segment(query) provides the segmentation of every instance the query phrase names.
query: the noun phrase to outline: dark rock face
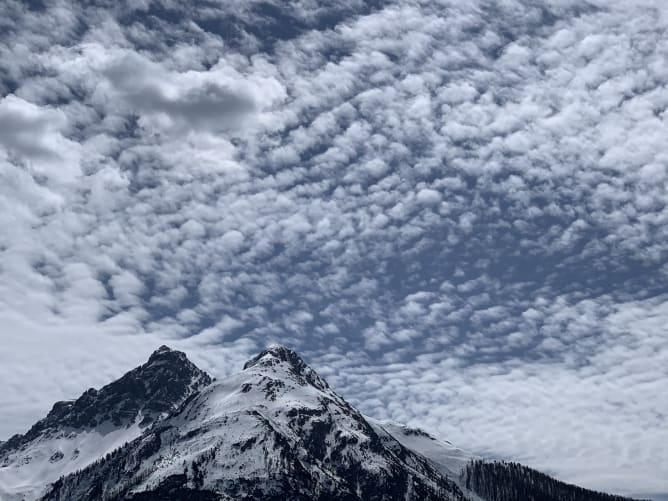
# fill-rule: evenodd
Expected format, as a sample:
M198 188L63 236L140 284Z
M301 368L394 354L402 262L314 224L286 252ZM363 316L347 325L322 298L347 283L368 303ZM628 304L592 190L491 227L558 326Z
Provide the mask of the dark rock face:
M0 454L18 448L41 435L65 429L74 430L92 429L105 423L110 423L116 427L130 425L140 413L144 417L141 425L146 426L158 419L164 414L175 410L186 398L212 382L211 378L189 361L184 353L162 346L152 354L146 363L132 370L117 380L97 390L92 387L74 401L56 402L45 418L37 422L26 434L14 436L0 445Z

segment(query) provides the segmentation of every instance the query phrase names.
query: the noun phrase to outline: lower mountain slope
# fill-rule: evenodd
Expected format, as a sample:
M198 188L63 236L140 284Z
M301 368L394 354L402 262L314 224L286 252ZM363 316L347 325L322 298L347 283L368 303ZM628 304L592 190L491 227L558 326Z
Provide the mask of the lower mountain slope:
M472 501L485 501L463 483L462 473L469 462L479 458L473 454L456 447L450 443L439 440L420 429L389 421L379 421L366 416L367 421L371 424L384 442L390 448L394 446L394 442L398 442L404 447L424 457L442 474L456 482L464 493L466 498Z

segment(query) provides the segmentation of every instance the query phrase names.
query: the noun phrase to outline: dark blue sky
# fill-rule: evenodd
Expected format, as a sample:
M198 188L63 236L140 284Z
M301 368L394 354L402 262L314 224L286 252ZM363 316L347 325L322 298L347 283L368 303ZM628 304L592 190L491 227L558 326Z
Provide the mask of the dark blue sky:
M0 264L0 321L4 327L0 374L8 386L0 401L0 437L25 429L58 399L70 398L125 371L163 342L184 350L203 367L222 377L238 369L243 360L273 341L294 347L345 396L371 416L409 422L476 452L518 460L584 486L619 492L668 492L667 399L661 397L668 382L668 239L666 43L667 10L662 2L583 1L369 2L164 2L137 5L121 2L4 2L0 9Z

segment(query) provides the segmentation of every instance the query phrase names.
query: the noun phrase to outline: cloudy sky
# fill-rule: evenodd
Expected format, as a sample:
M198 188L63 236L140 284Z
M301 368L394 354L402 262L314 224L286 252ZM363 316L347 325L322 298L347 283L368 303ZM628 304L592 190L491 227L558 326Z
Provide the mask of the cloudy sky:
M514 459L586 487L626 493L668 493L668 20L668 5L662 0L385 0L198 1L88 2L4 0L0 5L0 245L0 440L28 428L55 400L75 397L88 387L102 385L144 360L160 343L184 350L202 367L219 376L239 370L243 361L273 341L291 346L365 414L414 424L482 455Z

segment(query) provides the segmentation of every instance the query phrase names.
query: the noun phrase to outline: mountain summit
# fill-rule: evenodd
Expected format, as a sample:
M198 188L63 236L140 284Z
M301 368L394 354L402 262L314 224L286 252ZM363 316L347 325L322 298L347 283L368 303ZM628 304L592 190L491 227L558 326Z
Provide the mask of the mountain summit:
M275 344L270 346L259 354L245 363L243 367L244 372L254 368L261 371L276 372L273 368L277 366L287 370L290 376L302 385L311 385L323 391L329 390L328 384L312 369L308 366L296 352L284 346Z
M245 363L243 367L244 370L257 365L270 365L275 363L286 362L293 366L296 370L300 370L308 366L306 364L296 352L282 345L272 344L263 351Z
M525 481L501 472L516 472L498 462L490 471L484 462L417 429L391 423L383 423L365 417L329 387L327 383L292 350L275 344L249 360L238 374L217 382L193 365L184 354L164 346L155 351L146 363L99 390L90 389L74 402L57 402L51 412L28 431L0 445L0 498L4 500L216 500L437 501L512 501L499 494L528 492L525 487L535 485L525 469ZM559 482L548 484L551 497L531 497L547 501L569 499L594 501L615 499L580 489L591 497L573 498L564 486L559 498ZM489 478L500 479L491 486Z
M88 430L107 424L112 427L126 427L134 423L140 415L142 419L140 425L144 426L177 407L183 400L198 389L211 383L211 378L189 361L184 353L163 346L152 354L146 363L132 370L117 380L98 390L91 388L85 392L77 400L56 402L46 418L38 422L24 435L15 435L0 450L25 444L40 435L56 433L59 429Z

